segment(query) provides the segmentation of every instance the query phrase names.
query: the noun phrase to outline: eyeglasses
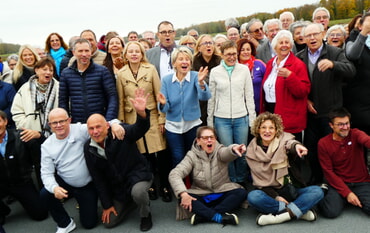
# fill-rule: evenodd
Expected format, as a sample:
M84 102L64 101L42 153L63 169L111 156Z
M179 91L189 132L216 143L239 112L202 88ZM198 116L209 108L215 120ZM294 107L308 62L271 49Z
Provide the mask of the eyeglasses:
M350 122L345 122L347 123L335 123L334 125L340 128L344 128L345 126L349 126L350 124Z
M209 136L201 136L199 137L203 140L214 140L215 138L215 136L213 135Z
M330 17L327 15L323 15L325 16L316 16L314 19L316 20L327 19Z
M168 30L170 31L160 31L159 33L162 35L170 35L174 33L176 31L172 30Z
M227 53L229 54L224 54L224 56L229 57L233 57L237 55L237 53Z
M214 44L214 43L210 41L207 41L199 44L202 46L210 46Z
M331 37L334 38L342 37L344 35L341 33L332 33L328 35Z
M68 120L70 118L66 118L68 119L58 121L50 122L48 124L53 127L59 126L58 125L59 123L60 126L64 126Z
M255 33L257 33L261 31L262 32L263 32L263 28L261 27L256 29L252 32Z
M316 38L320 35L321 35L321 32L316 32L318 33L313 33L303 36L307 39L310 39L312 36Z
M186 42L188 43L183 43L180 45L193 46L196 44L192 42Z

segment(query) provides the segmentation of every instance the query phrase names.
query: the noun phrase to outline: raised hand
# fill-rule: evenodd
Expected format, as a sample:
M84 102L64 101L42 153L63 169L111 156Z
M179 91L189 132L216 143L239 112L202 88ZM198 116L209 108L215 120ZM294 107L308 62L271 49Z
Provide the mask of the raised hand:
M202 67L199 69L198 76L198 80L199 84L205 85L204 84L204 80L207 76L208 72L208 67Z
M135 90L135 98L133 99L131 98L129 99L136 111L138 115L139 115L144 118L146 117L146 115L145 110L147 101L149 94L148 92L145 96L145 91L143 88L139 88Z

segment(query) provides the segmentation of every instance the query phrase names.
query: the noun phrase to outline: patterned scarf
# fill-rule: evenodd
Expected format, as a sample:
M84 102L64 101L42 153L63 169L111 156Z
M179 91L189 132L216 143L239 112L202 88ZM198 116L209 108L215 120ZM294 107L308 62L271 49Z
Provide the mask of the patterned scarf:
M52 79L47 88L45 93L40 92L37 87L38 77L35 75L31 77L29 81L30 85L31 99L34 104L35 102L35 116L36 118L38 114L39 115L40 123L42 130L43 136L47 137L51 134L49 125L48 124L48 120L47 120L49 112L53 109L55 101L59 101L56 98L57 89L54 84L56 80Z

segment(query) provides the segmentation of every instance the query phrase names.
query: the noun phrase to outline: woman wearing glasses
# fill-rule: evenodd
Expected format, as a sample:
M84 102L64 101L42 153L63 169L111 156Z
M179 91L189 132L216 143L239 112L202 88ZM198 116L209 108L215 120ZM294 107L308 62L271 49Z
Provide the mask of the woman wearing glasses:
M51 58L47 57L40 60L35 64L34 69L36 74L31 77L19 90L15 96L11 110L15 124L17 129L22 130L21 135L21 139L26 142L27 142L31 149L31 153L34 165L37 172L36 173L40 188L43 186L40 177L40 147L42 143L51 133L48 123L48 115L50 111L58 106L58 96L59 82L54 77L56 70L54 61Z
M221 54L222 60L220 65L212 69L210 76L210 88L212 96L208 103L208 126L214 126L219 137L220 142L226 146L233 144L247 144L248 140L248 130L250 124L256 117L253 95L253 86L249 68L246 66L238 63L237 47L234 41L227 41L222 44L221 49ZM245 159L239 158L229 163L229 175L232 182L244 183L247 175L247 165Z
M207 67L209 72L215 67L219 65L221 60L221 58L217 53L217 51L215 47L212 36L207 34L202 34L199 38L196 44L195 49L195 53L193 59L193 66L192 70L197 71L199 71L201 67ZM207 105L208 101L200 101L201 115L202 125L207 125ZM208 85L209 83L209 75L207 75L204 80Z

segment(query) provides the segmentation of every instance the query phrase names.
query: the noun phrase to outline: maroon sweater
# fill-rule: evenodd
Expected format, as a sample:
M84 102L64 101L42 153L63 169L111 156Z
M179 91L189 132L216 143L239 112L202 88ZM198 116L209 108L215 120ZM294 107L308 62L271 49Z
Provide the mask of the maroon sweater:
M332 134L330 134L320 140L318 144L318 157L325 177L330 185L336 189L341 196L346 197L351 191L345 183L351 183L370 182L370 178L365 161L364 154L364 147L370 148L370 136L363 132L357 129L351 129L348 136L341 141L335 141Z

